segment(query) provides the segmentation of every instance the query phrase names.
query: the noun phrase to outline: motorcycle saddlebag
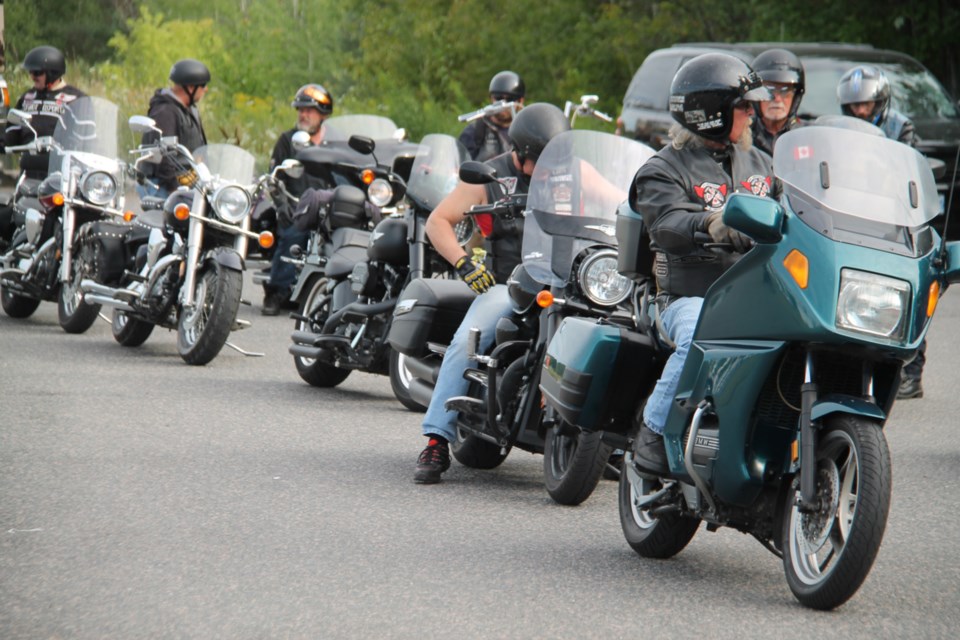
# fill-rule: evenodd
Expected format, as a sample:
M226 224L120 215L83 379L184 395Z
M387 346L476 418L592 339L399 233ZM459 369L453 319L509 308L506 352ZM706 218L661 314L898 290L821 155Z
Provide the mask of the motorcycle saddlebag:
M660 375L662 364L650 337L615 325L592 319L569 317L564 319L548 346L541 377L540 388L548 404L554 408L565 422L587 431L603 430L624 433L630 429L639 400L647 396Z
M122 277L128 260L128 250L125 241L131 229L131 224L104 221L92 222L86 242L98 247L96 254L96 281L102 284L117 284Z
M438 279L415 279L405 288L399 297L388 338L392 347L402 354L413 357L420 357L428 353L427 342L433 342L446 345L450 343L469 307L477 296L463 281Z

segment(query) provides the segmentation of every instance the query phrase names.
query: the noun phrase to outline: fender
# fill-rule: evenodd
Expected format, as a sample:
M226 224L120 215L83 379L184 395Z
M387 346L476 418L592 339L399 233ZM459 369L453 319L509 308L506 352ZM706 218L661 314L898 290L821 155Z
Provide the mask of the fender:
M244 260L235 250L223 247L218 247L210 252L205 256L203 262L211 258L221 265L229 269L242 272L244 269Z
M299 302L302 295L312 289L316 275L323 278L326 270L322 267L313 266L307 263L298 276L292 293L290 299L295 302Z
M874 403L857 397L838 394L829 394L815 401L811 408L811 422L818 423L822 418L835 413L843 413L861 416L883 422L887 419L887 414Z

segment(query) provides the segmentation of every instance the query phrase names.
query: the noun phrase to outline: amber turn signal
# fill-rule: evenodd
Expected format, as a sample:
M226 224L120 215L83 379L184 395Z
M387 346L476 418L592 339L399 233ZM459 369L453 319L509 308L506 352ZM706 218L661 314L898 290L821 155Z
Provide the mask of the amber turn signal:
M545 290L538 293L536 297L536 303L542 308L546 308L552 305L554 301L554 295L549 291Z
M65 200L63 194L58 192L52 196L52 201L55 206L62 206Z
M181 203L176 205L174 209L174 216L177 220L184 221L188 219L190 215L190 207L183 203Z
M123 213L123 214L122 218L124 222L131 222L135 217L135 213L129 210L128 210Z
M275 239L273 233L269 231L264 231L259 234L258 240L259 244L262 248L268 249L274 245Z
M940 286L938 281L934 281L930 286L927 308L927 317L930 318L933 316L938 303L940 291Z
M802 289L806 289L809 281L809 262L805 255L794 248L786 257L783 262L785 267L792 277Z
M372 183L376 176L374 170L366 169L361 172L361 179L364 184L368 185Z

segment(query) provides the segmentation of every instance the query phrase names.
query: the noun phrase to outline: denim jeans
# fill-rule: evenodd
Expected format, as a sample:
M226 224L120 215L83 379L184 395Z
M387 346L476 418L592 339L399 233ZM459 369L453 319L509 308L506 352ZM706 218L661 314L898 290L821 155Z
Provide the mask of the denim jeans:
M697 322L702 308L703 297L687 297L678 299L668 305L661 315L662 330L677 346L666 362L663 372L645 406L643 417L645 423L652 431L662 434L670 408L674 400L683 366L688 354Z
M265 285L265 289L283 294L289 294L296 280L297 274L296 267L292 264L282 261L281 256L289 256L290 248L295 245L299 245L305 250L309 236L309 231L299 231L294 225L278 228L277 244L272 257L269 280Z
M139 198L142 198L146 196L157 197L162 199L166 199L170 192L161 187L136 184L135 190Z
M499 319L510 314L514 308L506 285L499 284L493 287L487 292L478 296L471 305L444 356L429 406L422 424L422 434L427 435L439 435L451 442L455 440L457 412L444 410L444 403L452 397L466 395L470 383L463 378L463 373L475 364L468 360L466 353L466 345L469 330L474 327L480 329L480 342L478 352L486 352L494 342L496 325Z

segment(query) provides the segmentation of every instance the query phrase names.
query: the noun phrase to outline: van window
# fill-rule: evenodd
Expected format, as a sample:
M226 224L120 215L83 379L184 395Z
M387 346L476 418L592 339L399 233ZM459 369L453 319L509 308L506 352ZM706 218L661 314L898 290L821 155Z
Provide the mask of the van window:
M679 57L670 55L648 57L635 74L624 98L624 106L642 107L666 111L668 104L670 84L679 66Z

